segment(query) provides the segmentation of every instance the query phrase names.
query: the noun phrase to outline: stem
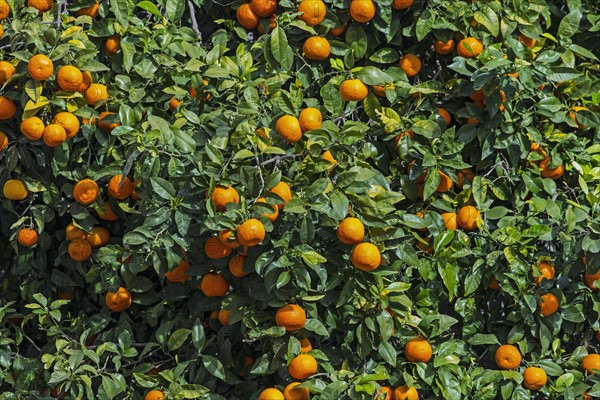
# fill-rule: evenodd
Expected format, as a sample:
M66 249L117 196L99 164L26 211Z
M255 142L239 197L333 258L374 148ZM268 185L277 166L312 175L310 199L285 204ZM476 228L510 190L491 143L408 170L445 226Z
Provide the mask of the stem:
M66 14L67 4L68 6L68 0L60 0L58 4L57 14L57 18L55 24L57 28L60 27L61 21L61 15Z
M199 29L199 28L195 13L195 8L191 0L188 0L187 2L189 10L192 23L192 27L193 31L197 34L199 40L202 41L202 35Z

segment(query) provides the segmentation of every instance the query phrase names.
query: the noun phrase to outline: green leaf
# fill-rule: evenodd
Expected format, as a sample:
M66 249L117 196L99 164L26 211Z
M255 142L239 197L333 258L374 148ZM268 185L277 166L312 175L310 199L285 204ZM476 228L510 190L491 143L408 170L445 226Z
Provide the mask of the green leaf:
M581 13L579 9L574 9L561 20L558 31L558 35L559 35L565 38L568 38L574 35L578 30L581 17Z
M150 180L153 190L157 195L166 200L171 200L175 197L176 193L175 189L171 183L162 178L158 177L152 177Z
M276 26L271 33L269 40L271 53L276 60L281 64L285 63L286 58L289 45L285 30L277 26Z
M173 351L181 347L186 341L188 336L193 332L189 329L182 328L177 330L169 337L168 342L168 347L169 351Z
M225 372L223 366L220 361L216 358L212 356L208 355L203 355L202 358L203 365L210 374L222 380L226 379Z
M183 15L185 8L185 1L179 0L166 0L166 10L167 18L172 22L176 24L180 21Z
M500 22L498 17L498 13L493 10L492 8L487 5L483 5L482 11L476 11L474 15L474 19L479 23L485 27L493 36L498 36L500 27Z
M392 77L378 68L371 66L364 66L355 76L364 83L368 85L375 85L382 84L393 81Z
M160 17L161 15L159 10L154 3L150 1L145 0L138 3L137 2L137 7L139 7L146 11L150 12L152 14L157 17Z

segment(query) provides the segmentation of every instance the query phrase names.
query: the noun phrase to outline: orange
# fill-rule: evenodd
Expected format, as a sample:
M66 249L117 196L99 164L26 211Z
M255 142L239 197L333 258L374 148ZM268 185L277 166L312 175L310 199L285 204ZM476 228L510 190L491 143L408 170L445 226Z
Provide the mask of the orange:
M227 257L231 253L232 249L222 244L218 237L209 237L205 243L204 248L205 252L210 259L218 259Z
M338 239L343 243L350 245L354 245L359 243L363 240L365 233L364 225L358 218L352 217L347 217L341 222L336 231L336 235Z
M541 301L538 302L538 306L540 307L540 311L543 316L547 317L555 313L559 309L559 304L558 300L555 295L550 293L541 296Z
M0 23L0 38L2 38L4 31L4 29L2 25Z
M348 23L346 23L342 25L343 26L333 28L330 30L330 34L334 37L338 37L342 35L346 30L348 26Z
M189 279L191 277L187 273L189 268L189 264L185 260L181 260L179 264L172 270L171 270L165 274L166 279L174 283L178 283L183 282Z
M444 193L448 191L452 188L452 181L449 176L438 170L438 172L440 176L440 181L436 190L436 191L440 193Z
M104 209L100 208L96 209L98 215L100 219L108 221L114 221L118 219L118 217L114 212L110 206L109 202L105 200L104 205Z
M268 204L272 207L273 211L272 213L264 213L261 215L267 218L271 221L274 222L278 217L279 213L279 209L277 205L272 205L267 202L266 199L261 197L262 198L258 198L256 202L259 203L263 203Z
M393 9L402 10L409 8L414 2L414 0L394 0L392 4Z
M466 168L458 171L456 175L457 175L457 179L456 186L461 189L463 188L464 184L466 181L470 183L472 183L474 179L474 174L472 170L468 168Z
M113 292L109 291L106 293L105 300L107 307L112 311L117 312L121 312L126 310L131 307L132 301L132 297L130 292L126 289L120 286L117 292Z
M97 199L99 194L99 190L98 186L96 182L90 179L83 179L77 183L74 187L73 192L73 196L75 200L81 204L86 205L92 204Z
M540 271L540 275L536 277L534 271L532 271L532 275L534 275L534 281L537 285L541 284L544 278L550 280L554 278L555 274L555 270L552 264L547 262L541 262L537 265L537 269Z
M374 245L370 243L365 242L357 245L352 251L350 259L352 264L357 268L363 271L372 271L378 268L381 263L381 255L379 249Z
M236 10L236 17L241 26L248 30L255 29L259 22L259 18L253 10L250 4L243 4Z
M583 358L581 366L588 374L600 374L600 354L589 354Z
M242 245L240 243L237 239L233 238L232 231L228 229L227 230L223 230L219 232L218 237L219 241L225 246L231 248L236 248Z
M528 37L522 34L520 34L518 40L522 43L527 47L531 49L531 48L535 47L536 41L537 40Z
M269 139L269 135L264 127L259 127L261 128L256 129L256 131L255 131L257 135L265 139Z
M140 197L136 190L140 183L139 181L133 181L132 184L133 189L131 194L130 197L131 199L135 201L139 201L140 199Z
M444 221L444 222L446 229L451 230L455 230L458 228L457 219L457 214L453 212L446 212L441 214L441 216Z
M472 37L467 37L459 42L457 49L457 54L465 58L470 58L477 57L483 50L483 46L481 42L477 39Z
M376 9L375 10L375 5L372 0L352 0L350 4L350 15L352 19L358 22L363 23L370 21L374 17Z
M52 76L54 71L54 67L53 63L51 59L45 55L41 54L36 54L38 55L33 56L28 63L28 70L31 77L36 80L41 81L45 80Z
M322 154L321 158L328 161L333 164L332 166L327 169L330 170L334 167L334 166L338 164L337 160L335 159L330 151L331 150L327 150Z
M382 386L379 390L376 391L375 395L375 399L378 400L392 400L393 394L393 392L391 388L386 386Z
M152 390L148 392L145 397L144 400L162 400L166 399L166 398L165 394L161 391L157 390Z
M224 326L230 325L229 324L229 319L230 313L228 310L222 309L218 311L218 319L220 323Z
M303 45L303 51L306 57L311 60L319 61L324 60L329 57L331 48L329 43L327 39L319 36L312 36L305 41Z
M406 344L404 349L407 360L411 362L422 362L427 363L431 359L432 355L432 348L428 341L421 337L417 337L412 339Z
M68 253L71 258L76 261L84 261L88 259L91 255L92 251L92 247L90 243L86 240L82 239L74 239L69 243L68 248Z
M434 43L434 48L437 53L441 55L445 55L449 54L453 51L455 47L455 43L453 39L448 40L450 41L444 42L440 40L436 40Z
M99 5L97 1L96 3L90 6L86 7L84 7L76 11L77 15L85 15L89 16L93 18L97 16L98 15Z
M309 26L314 26L320 24L324 20L326 13L326 6L324 2L320 0L302 0L298 6L298 12L303 13L298 17L302 20Z
M253 11L260 17L264 18L269 17L275 13L277 6L277 0L252 0L250 4Z
M282 198L283 202L278 204L278 207L280 210L284 208L285 204L287 204L291 199L291 191L290 186L286 183L282 181L281 180L278 184L269 191L270 192L277 195L281 198Z
M594 284L595 281L600 281L600 268L596 273L592 274L591 274L587 272L584 273L584 283L585 283L587 287L594 291L599 291L598 287L595 287Z
M259 220L252 218L247 220L240 225L237 230L237 238L242 245L248 247L254 247L264 240L266 234L264 226Z
M458 213L457 218L458 225L465 231L472 231L477 229L477 221L481 216L480 212L473 206L468 205L461 208Z
M86 233L81 229L76 226L72 223L71 223L66 227L65 232L66 236L66 240L71 241L77 239L85 239L86 237Z
M97 124L98 128L108 133L112 132L116 127L120 126L120 123L116 122L110 122L104 121L105 118L114 119L114 118L110 117L116 114L114 112L104 111L99 114Z
M541 171L540 175L544 178L549 178L553 180L560 179L564 174L564 166L565 165L561 164L555 168L548 168L551 161L550 157L546 157L539 165Z
M83 79L82 83L76 90L77 92L82 93L83 93L88 90L91 85L93 81L92 74L88 71L83 71L82 74Z
M94 83L89 86L89 87L85 92L85 96L87 104L91 106L95 106L97 105L101 106L105 104L109 96L106 86L102 84Z
M309 339L307 338L300 340L301 348L301 353L306 353L312 351L313 348L311 343Z
M372 91L376 96L381 97L386 97L386 91L389 90L395 90L395 86L392 82L392 84L380 85L375 85L371 87ZM398 136L402 135L402 133L399 135Z
M469 96L474 103L480 105L482 105L485 101L485 95L482 89L480 89L471 94Z
M418 400L418 392L416 388L414 387L409 387L404 385L394 389L393 394L393 400Z
M0 20L4 20L5 19L9 16L10 10L10 8L8 4L5 0L0 0Z
M169 110L172 111L176 110L181 104L182 103L178 100L174 98L172 98L169 103Z
M67 137L66 131L61 125L53 123L45 127L42 135L42 139L47 146L52 147L56 147L66 141Z
M234 203L238 204L240 200L239 194L233 187L217 185L214 189L211 196L212 201L217 211L226 211L226 204L230 203Z
M259 396L257 400L285 400L284 396L282 392L275 388L268 388L264 390L263 390Z
M576 122L577 126L581 129L585 129L586 127L578 122L577 117L577 112L582 111L588 111L588 108L580 106L574 106L569 113L569 117L574 121Z
M306 379L311 376L317 372L318 366L317 362L313 356L306 354L300 354L293 359L288 366L288 371L291 377L295 379L301 380Z
M0 151L2 151L7 148L9 141L8 142L8 137L5 133L0 131Z
M80 124L79 120L76 116L69 112L60 112L53 117L52 123L60 125L64 128L68 139L74 137L78 132L80 128Z
M35 8L41 13L45 12L51 9L53 5L53 0L28 0L27 4L29 8L30 7Z
M16 73L16 70L14 66L10 63L6 61L0 61L0 85L2 85L8 81L8 79Z
M268 31L269 33L277 26L276 21L276 16L274 13L270 18L270 22L268 27ZM262 23L259 23L257 27L257 30L260 35L265 34L266 32L264 28ZM266 89L268 92L268 87Z
M289 304L278 309L275 316L275 321L277 326L281 326L285 327L286 331L296 331L303 328L306 322L306 313L304 309L298 305L294 304Z
M3 187L3 196L9 200L16 200L18 201L23 200L27 197L29 193L23 182L20 180L12 179L6 181Z
M540 368L536 367L527 367L523 374L523 385L527 388L531 390L538 390L542 388L546 384L547 380L547 376L544 370Z
M511 345L501 345L497 350L495 354L495 358L497 366L501 369L506 370L511 370L516 368L520 365L521 361L521 355L519 351L515 346Z
M229 285L225 277L222 275L214 273L209 273L203 277L200 285L200 289L205 296L210 297L221 297L226 295L229 290Z
M60 88L66 91L76 91L80 86L83 82L83 75L81 71L77 68L73 66L64 66L59 69L57 73L56 80Z
M109 37L108 37L104 45L105 52L110 56L114 55L119 51L121 38L117 35L113 35Z
M31 140L38 140L42 137L45 127L44 123L39 117L32 116L22 121L20 125L20 129L24 136Z
M73 300L75 297L77 293L77 292L76 288L72 288L68 291L62 291L58 290L57 293L57 298L60 300Z
M247 277L250 274L244 270L244 264L247 258L247 256L239 254L235 254L229 261L228 268L232 276L239 278Z
M362 101L367 97L368 93L368 89L366 85L357 79L353 79L349 80L345 80L340 86L339 91L341 98L345 101ZM352 0L355 1L363 1L361 0Z
M277 120L276 125L276 130L286 142L291 143L295 143L299 141L302 137L302 131L299 120L295 117L291 115L284 115Z
M0 120L5 120L10 119L15 115L16 111L16 106L12 99L9 98L5 96L0 96Z
M25 228L21 228L18 233L17 238L17 240L19 244L25 247L30 247L34 246L37 242L38 240L38 236L37 232L33 229Z
M300 385L300 382L292 382L286 386L283 393L285 400L308 400L310 397L310 392L308 388L297 388L296 386Z
M449 126L450 125L452 121L452 117L450 113L445 109L443 108L439 108L438 111L438 115L443 119L447 126Z
M498 108L502 113L505 109L504 103L506 103L506 96L504 91L502 90L500 90L501 99L502 99L501 103Z
M469 117L467 121L468 124L479 125L479 121L478 119L473 117Z
M92 246L92 248L98 248L103 246L107 244L110 238L110 233L106 228L102 227L93 227L86 235L86 239Z
M408 130L404 132L403 132L396 136L396 137L394 140L394 147L397 151L401 140L407 137L411 139L414 139L414 133L412 130Z
M121 200L128 198L133 190L133 186L131 181L128 177L124 177L120 174L119 174L112 177L109 182L107 187L107 191L109 195L116 199Z
M422 66L419 58L413 54L405 54L400 60L399 64L401 69L404 71L409 78L416 76L420 71Z

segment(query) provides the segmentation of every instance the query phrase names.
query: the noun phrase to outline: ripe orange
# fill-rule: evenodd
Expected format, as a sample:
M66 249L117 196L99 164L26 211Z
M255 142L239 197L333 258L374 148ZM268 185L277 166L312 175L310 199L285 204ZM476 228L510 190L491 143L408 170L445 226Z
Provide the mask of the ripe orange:
M333 164L333 165L328 168L328 170L331 170L334 166L338 164L337 160L335 159L330 151L331 150L327 150L322 154L321 158L328 161Z
M466 58L470 58L477 57L483 50L483 46L481 42L477 39L472 37L467 37L459 42L457 48L457 52L459 56Z
M77 239L85 239L86 235L86 233L81 229L76 226L72 223L70 223L66 228L65 230L66 240L71 241Z
M72 66L62 66L57 73L56 80L59 86L62 90L69 91L76 91L83 82L83 75L81 71L76 67Z
M87 104L91 106L100 106L104 105L109 97L109 94L105 85L96 83L92 83L89 87L85 92L85 96Z
M110 233L106 228L102 227L93 227L86 235L86 239L92 246L92 248L98 248L103 246L107 244L110 238Z
M75 200L79 203L87 206L95 202L98 197L99 193L99 188L96 182L90 179L83 179L77 183L74 187L73 192L73 196Z
M285 400L284 396L282 392L275 388L268 388L264 390L263 390L259 396L257 400Z
M274 13L270 18L268 29L267 29L269 33L277 26L276 21L276 16ZM263 23L259 23L257 27L257 30L260 35L265 34L266 32L264 28L264 24ZM268 92L268 87L266 89Z
M448 191L452 188L452 181L449 176L443 173L442 171L438 170L438 172L440 176L440 181L436 190L439 193L444 193Z
M452 53L455 47L455 43L453 39L448 40L450 41L444 42L440 40L436 40L434 44L434 48L437 53L441 55L446 55Z
M264 18L269 17L275 13L277 6L277 0L252 0L250 4L253 11L260 17Z
M38 239L38 233L34 229L26 228L21 228L18 233L17 238L18 243L25 247L32 247L37 243Z
M596 273L592 274L591 274L587 272L584 273L584 283L585 283L587 287L594 291L599 291L598 287L595 287L594 284L595 281L600 281L600 268Z
M404 385L394 389L393 394L393 400L418 400L418 392L416 388L414 387L409 387Z
M591 375L594 374L600 374L600 354L589 354L583 358L581 366L587 373Z
M511 345L501 345L497 350L495 354L495 358L497 366L501 369L506 370L511 370L516 368L520 365L521 361L521 355L519 351L515 346Z
M541 171L540 175L544 178L549 178L553 180L560 179L564 174L564 166L562 163L555 168L549 168L551 160L548 156L538 165Z
M370 21L374 17L376 9L374 4L372 0L352 0L350 4L350 15L352 19L358 22L363 23Z
M5 96L0 96L0 120L5 120L10 119L15 115L16 111L16 105L13 100Z
M317 362L313 356L306 354L300 354L292 360L288 366L288 371L291 377L295 379L301 380L306 379L313 375L317 372L318 368Z
M224 326L225 326L229 325L229 321L230 313L228 310L222 309L218 311L218 319L220 323Z
M114 55L119 51L121 38L117 35L113 35L109 37L108 37L104 45L105 52L110 56Z
M383 386L378 390L376 391L375 395L375 399L378 400L393 400L393 392L391 388L387 386Z
M239 278L242 278L247 276L250 274L244 270L244 266L247 256L239 254L235 254L229 261L228 268L232 276Z
M258 198L256 202L259 203L263 203L268 204L272 207L273 211L272 213L268 213L266 212L261 215L267 218L271 221L274 222L278 217L279 213L279 209L277 205L272 205L268 203L266 199L261 197L262 198Z
M3 187L3 196L9 200L13 200L20 201L25 199L29 194L28 190L24 184L21 180L11 179L6 181Z
M282 197L283 203L278 203L278 207L280 210L284 208L285 204L287 204L291 199L291 191L290 186L286 183L282 181L280 181L276 186L269 190L269 192L278 195L281 199Z
M381 255L379 249L374 245L370 243L364 242L354 247L352 251L350 259L352 264L357 268L363 271L372 271L378 268L381 263Z
M217 185L212 192L211 199L217 211L226 211L226 204L231 203L229 202L238 204L240 200L239 194L233 187Z
M582 111L588 111L588 108L580 106L575 106L573 107L572 107L568 114L571 119L576 122L577 126L581 129L585 129L587 127L577 121L577 112Z
M218 237L219 240L224 246L232 248L236 248L240 246L241 245L239 241L235 238L233 238L232 232L230 229L226 229L219 232Z
M540 368L536 367L528 367L523 373L523 385L527 388L531 390L538 390L542 388L546 384L547 380L547 376L544 370Z
M36 54L38 55L33 56L28 63L28 70L31 77L36 80L41 81L45 80L52 76L54 71L54 67L53 63L51 59L45 55L41 54Z
M447 127L448 126L450 125L452 121L452 117L450 113L445 109L443 108L439 108L438 110L438 114L444 121Z
M342 35L346 30L348 26L348 23L346 23L338 27L332 28L331 27L330 34L334 37L338 37Z
M286 142L291 143L295 143L299 141L302 137L302 130L298 119L291 115L284 115L277 120L276 125L276 130L282 137Z
M536 277L534 274L534 271L532 271L532 275L534 275L534 281L537 285L541 284L544 278L550 280L554 278L555 274L555 270L552 264L544 261L545 262L540 262L537 266L538 271L539 269L540 275Z
M144 400L162 400L166 399L166 397L162 391L156 390L152 390L148 392L145 397Z
M229 290L229 284L224 276L219 274L213 273L209 273L203 277L200 285L200 289L205 296L210 297L221 297L226 295Z
M104 111L99 114L97 124L98 128L99 128L105 132L109 133L117 127L121 124L117 122L108 122L103 120L106 118L113 119L111 116L115 115L115 112Z
M394 140L394 146L395 150L398 150L398 147L401 141L406 137L411 138L409 139L414 139L414 133L412 130L408 130L404 132L403 132L396 136L396 137Z
M92 83L93 83L93 79L91 73L88 71L83 71L82 74L83 79L82 83L76 90L77 92L82 93L83 93L88 90Z
M69 243L68 248L68 253L71 258L76 261L84 261L88 259L91 255L92 251L92 247L90 243L86 240L82 239L74 239Z
M104 208L97 208L96 210L98 215L100 219L108 221L115 221L119 218L118 217L114 212L110 206L109 202L105 200L104 204Z
M39 117L32 116L22 121L20 125L20 129L24 136L31 140L38 140L42 137L45 127L44 123Z
M2 85L8 81L8 79L16 73L16 70L14 66L10 63L6 61L0 61L0 85Z
M541 301L538 302L538 306L540 307L540 311L543 316L547 317L555 313L559 309L559 304L558 300L555 295L551 294L552 293L548 293L541 296Z
M178 100L174 98L172 98L169 103L169 110L172 111L176 110L181 104L182 103Z
M451 230L455 230L458 228L457 219L457 214L453 212L446 212L441 214L441 216L444 221L444 222L446 229Z
M306 353L312 351L313 348L311 343L309 339L307 338L303 338L305 339L300 340L301 348L301 353Z
M345 80L340 86L339 91L341 98L345 101L361 101L365 99L368 95L368 89L366 85L357 79L353 79L349 80ZM363 1L361 0L352 0L355 1Z
M42 135L42 139L47 146L52 147L56 147L66 141L67 137L66 131L61 125L57 124L51 124L45 127Z
M0 0L0 20L4 20L5 19L9 16L10 10L10 8L6 0Z
M308 388L297 388L296 386L300 385L300 382L292 382L286 386L283 393L285 400L308 400L310 397L310 392Z
M93 18L97 16L98 14L99 7L99 3L97 1L96 3L90 6L86 7L84 7L76 11L77 15L85 15L89 16Z
M187 273L189 266L188 262L182 259L179 264L172 270L171 270L165 274L166 279L173 283L178 283L183 282L189 279L191 277Z
M53 5L53 0L28 0L27 5L38 10L40 14L47 11L51 9Z
M363 240L365 233L364 225L358 218L352 217L347 217L341 222L336 231L336 235L338 239L343 243L350 245L354 245L359 243Z
M302 20L309 26L314 26L320 24L324 20L326 13L326 6L324 2L320 0L302 0L298 6L298 12L304 13L298 17Z
M319 61L324 60L329 57L331 48L330 47L329 41L325 38L318 36L312 36L305 41L303 45L303 51L306 57L311 60Z
M79 120L76 116L69 112L60 112L53 117L52 123L60 125L64 128L68 139L74 137L78 132L80 128L80 124Z
M403 10L409 8L414 2L414 0L394 0L392 4L392 8L399 10Z
M248 219L239 226L237 230L237 238L242 245L248 247L253 247L257 245L262 242L265 237L266 233L263 224L257 219Z
M131 194L130 197L131 199L135 201L139 201L141 199L136 189L139 186L140 182L138 181L133 181L132 184L133 189Z
M536 41L537 40L528 37L522 34L520 34L518 40L522 43L527 47L531 49L531 48L535 47Z
M253 10L250 4L243 4L236 10L236 17L241 26L248 30L255 29L259 22L259 18Z
M8 137L5 133L0 131L0 151L2 151L6 149L8 145L9 142Z
M473 206L469 205L461 208L458 213L457 218L458 225L465 231L472 231L477 229L477 220L479 220L481 216L480 212Z
M206 240L204 247L205 252L210 259L218 259L227 257L231 253L232 249L222 244L218 237L211 237Z
M407 360L411 362L422 362L427 363L431 359L432 355L432 348L428 341L421 337L417 337L412 339L406 344L404 349Z
M296 331L303 328L306 322L306 313L304 309L298 305L294 304L289 304L278 309L275 316L276 325L285 327L287 331Z
M106 293L105 302L107 306L111 311L118 312L122 312L126 310L131 307L132 301L132 297L130 292L126 289L120 286L117 292L113 292L109 291Z
M416 76L420 71L422 66L419 58L413 54L405 54L400 60L399 64L401 69L404 71L409 78Z
M120 174L119 174L112 177L109 182L107 187L107 191L109 195L116 199L121 200L128 198L131 194L133 190L133 186L131 181L128 177L124 177Z
M464 183L467 182L472 183L474 179L474 174L472 170L468 168L464 168L466 169L462 169L457 172L457 179L456 186L461 189L463 189Z

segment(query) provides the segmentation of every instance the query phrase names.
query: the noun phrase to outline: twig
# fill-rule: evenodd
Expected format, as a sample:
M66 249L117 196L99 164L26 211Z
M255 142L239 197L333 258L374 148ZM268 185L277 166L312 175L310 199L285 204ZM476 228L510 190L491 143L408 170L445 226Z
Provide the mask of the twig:
M276 156L263 162L262 161L262 165L267 165L271 163L277 163L282 160L285 159L293 158L297 158L301 156L300 154L294 154L292 155Z
M195 13L195 8L192 2L192 0L188 0L187 2L189 10L192 23L192 28L195 33L196 33L199 40L202 41L202 35L199 29L199 28Z
M68 4L68 0L60 0L58 4L57 14L57 18L55 23L56 27L60 27L61 21L61 16L66 13L67 6Z

